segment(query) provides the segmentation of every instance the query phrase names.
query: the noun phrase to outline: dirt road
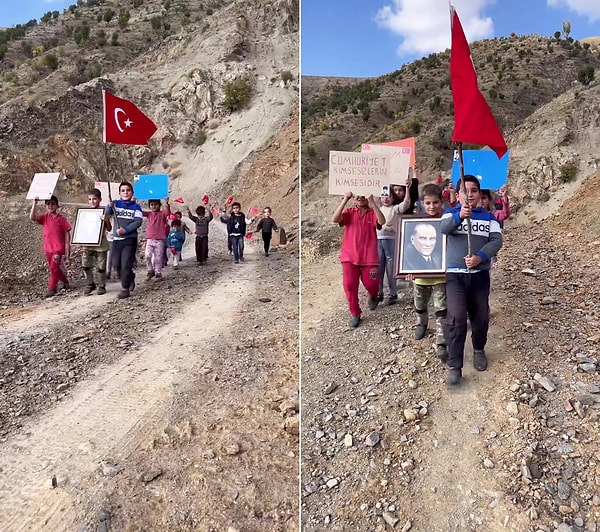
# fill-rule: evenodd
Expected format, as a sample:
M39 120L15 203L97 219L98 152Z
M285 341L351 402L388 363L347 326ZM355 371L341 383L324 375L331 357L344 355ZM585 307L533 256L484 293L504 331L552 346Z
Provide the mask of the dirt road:
M494 277L492 297L492 321L487 348L490 364L488 372L474 371L468 343L463 382L455 391L445 387L446 367L435 358L433 331L421 342L412 339L414 319L411 292L405 289L398 305L363 311L365 319L357 329L348 328L348 313L341 282L341 268L335 255L302 266L302 530L359 530L476 531L595 530L600 522L599 499L596 495L599 457L597 444L600 398L597 384L598 304L598 281L589 269L587 253L576 250L574 234L559 234L554 227L536 226L509 231ZM521 268L532 268L533 275L522 274Z
M87 327L84 338L94 334L89 322L103 322L105 330L121 348L103 361L102 350L110 351L105 344L90 344L90 350L99 351L96 361L54 406L47 401L19 429L11 431L0 449L0 511L4 530L73 530L83 525L96 526L100 509L102 519L109 515L113 529L222 529L227 526L254 529L294 527L297 522L297 365L298 275L296 253L289 249L276 252L267 260L258 253L258 246L247 246L246 263L233 265L220 241L208 266L198 267L189 258L178 272L169 267L165 283L145 283L127 303L114 300L114 284L106 296L57 298L4 325L1 339L13 361L22 353L19 342L26 342L39 333L51 334L65 330L66 340L74 338L69 328L75 323ZM122 343L129 329L133 338L137 324L149 331L135 342ZM27 365L42 363L34 357L27 359ZM227 497L221 496L227 485L232 487ZM220 479L218 493L210 489Z

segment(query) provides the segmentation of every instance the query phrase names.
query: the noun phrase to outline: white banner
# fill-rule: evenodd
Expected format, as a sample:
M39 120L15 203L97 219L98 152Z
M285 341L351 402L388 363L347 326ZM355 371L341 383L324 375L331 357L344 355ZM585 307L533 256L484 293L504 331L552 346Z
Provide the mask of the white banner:
M102 197L100 205L104 206L108 205L109 197L108 191L109 191L107 182L100 182L96 181L94 185L101 193ZM110 182L110 189L112 197L112 200L116 200L120 198L119 191L120 183L114 182Z
M353 152L329 151L329 195L344 195L348 190L355 195L365 195L372 194L379 197L382 186L389 186L391 171L391 159L386 153L374 153L370 154Z
M386 154L390 159L391 171L390 183L405 185L410 165L412 151L410 147L393 146L373 144L362 144L361 149L361 153L368 154Z
M36 173L34 176L27 194L26 199L31 200L35 199L36 197L41 200L47 200L52 196L58 180L61 173L57 172L55 173Z

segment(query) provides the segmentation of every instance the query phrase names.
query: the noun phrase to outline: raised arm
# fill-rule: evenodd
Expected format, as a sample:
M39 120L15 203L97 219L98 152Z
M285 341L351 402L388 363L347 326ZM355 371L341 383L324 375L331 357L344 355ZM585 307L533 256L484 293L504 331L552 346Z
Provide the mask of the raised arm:
M385 225L386 221L384 214L382 213L374 199L373 194L368 194L367 198L369 205L374 211L376 215L377 219L377 223L381 226Z
M332 223L340 223L342 219L342 213L346 206L348 202L353 196L352 192L346 192L342 201L334 213L332 219Z
M38 198L35 198L32 203L30 214L30 219L35 222L37 222L38 221L38 217L35 211L38 201L39 201Z

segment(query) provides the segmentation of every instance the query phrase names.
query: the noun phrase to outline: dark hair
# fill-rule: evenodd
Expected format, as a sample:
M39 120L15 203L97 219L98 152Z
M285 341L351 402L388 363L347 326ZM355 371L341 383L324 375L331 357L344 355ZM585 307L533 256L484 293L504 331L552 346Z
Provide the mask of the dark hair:
M161 200L157 199L152 199L148 200L148 202L149 206L150 205L154 203L159 205L160 207L161 203Z
M171 224L171 227L175 227L177 226L181 227L181 224L182 226L181 220L173 220Z
M50 198L45 200L45 205L47 205L51 203L56 203L57 207L59 205L59 201L57 197L58 196L53 195L52 194Z
M233 202L231 205L232 208L236 206L240 208L241 210L241 204L238 202Z
M492 195L490 189L481 189L481 195L487 197L491 202L492 200Z
M101 191L99 189L95 188L89 190L88 195L92 196L98 199L101 199L102 197Z
M271 213L272 211L271 207L267 206L266 205L263 209L263 211L268 209Z
M127 181L122 181L119 185L119 192L121 189L121 187L125 186L129 187L132 192L133 192L133 187L131 183Z
M181 219L182 217L182 212L180 211L176 211L175 214L177 216Z
M462 182L468 182L475 183L477 186L477 190L481 192L481 188L479 180L475 176L470 174L465 174L462 180L459 179L457 186L457 190L460 190L462 186Z
M206 210L204 206L198 206L195 211L198 216L204 216L206 212Z
M442 190L438 185L434 184L426 184L423 188L421 194L421 201L427 196L434 196L441 200L442 200Z

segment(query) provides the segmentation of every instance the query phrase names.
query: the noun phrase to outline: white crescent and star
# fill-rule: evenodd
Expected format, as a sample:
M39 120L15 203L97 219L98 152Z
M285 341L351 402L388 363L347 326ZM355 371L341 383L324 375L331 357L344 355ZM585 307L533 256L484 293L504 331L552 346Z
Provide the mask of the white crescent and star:
M115 123L120 132L123 133L124 129L119 121L119 113L123 113L123 116L124 114L126 119L124 122L125 127L127 128L131 127L132 123L132 121L126 116L125 111L121 108L117 107L114 111L114 117Z

